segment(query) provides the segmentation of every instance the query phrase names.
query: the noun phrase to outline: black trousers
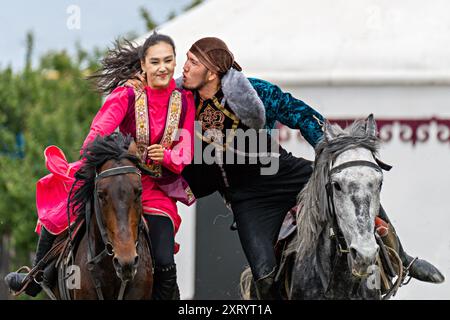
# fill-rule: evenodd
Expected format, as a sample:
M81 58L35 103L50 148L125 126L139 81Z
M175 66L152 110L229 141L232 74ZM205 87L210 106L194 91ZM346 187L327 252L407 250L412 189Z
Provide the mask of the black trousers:
M151 215L145 214L144 216L148 224L151 243L155 261L155 267L164 267L172 265L175 263L174 258L174 232L172 223L170 218L163 216L155 215Z
M288 211L296 205L297 197L309 179L313 170L311 161L296 157L282 149L280 159L278 172L273 175L256 177L250 185L229 188L231 204L241 244L253 274L255 281L263 278L272 272L277 265L274 248L282 223Z

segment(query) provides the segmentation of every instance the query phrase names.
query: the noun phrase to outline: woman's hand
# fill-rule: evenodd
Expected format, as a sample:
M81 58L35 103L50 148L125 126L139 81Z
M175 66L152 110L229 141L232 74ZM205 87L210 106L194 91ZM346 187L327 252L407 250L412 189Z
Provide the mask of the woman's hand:
M155 161L162 162L162 161L164 157L164 149L162 145L158 144L155 144L148 147L148 158L149 156L151 160Z
M131 87L137 90L143 90L146 85L147 87L147 82L146 80L145 73L140 73L140 72L136 74L134 78L130 79L129 79L125 82L125 86Z

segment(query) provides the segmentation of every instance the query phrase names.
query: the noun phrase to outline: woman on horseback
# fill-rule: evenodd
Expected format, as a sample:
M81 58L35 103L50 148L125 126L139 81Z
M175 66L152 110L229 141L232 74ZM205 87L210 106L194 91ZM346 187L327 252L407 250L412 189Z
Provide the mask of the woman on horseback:
M153 299L179 299L174 255L179 249L174 239L181 222L176 203L180 201L190 206L195 199L188 185L181 176L181 172L185 166L191 162L193 155L193 136L195 112L193 95L190 91L177 88L173 76L176 63L174 42L169 36L154 33L140 46L135 46L126 40L123 44L117 43L116 47L109 52L102 62L102 68L90 78L96 80L98 91L109 95L92 122L89 134L83 144L83 149L98 136L107 136L117 129L124 134L131 134L137 143L138 155L141 159L142 183L143 189L141 197L144 215L149 229L155 263L153 293ZM39 219L37 230L40 234L34 265L42 259L51 247L56 235L67 229L68 225L64 210L50 218L45 216L45 210L38 210ZM12 291L20 291L26 273L10 273L5 279ZM141 73L147 81L147 86L140 91L123 85L126 80L134 77L137 73ZM27 287L26 293L34 296L42 289L35 282ZM75 174L68 170L65 175ZM65 223L54 223L56 219ZM71 167L79 168L78 164ZM72 222L76 217L70 217Z

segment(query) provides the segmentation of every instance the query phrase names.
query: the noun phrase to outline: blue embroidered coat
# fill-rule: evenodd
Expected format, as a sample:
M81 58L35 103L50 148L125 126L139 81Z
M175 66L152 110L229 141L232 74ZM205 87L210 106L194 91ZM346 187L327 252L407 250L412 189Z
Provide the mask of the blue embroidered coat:
M266 118L265 125L265 129L273 129L276 121L293 129L299 129L304 138L314 147L323 135L321 127L319 123L314 116L322 122L325 120L323 116L304 102L295 98L289 93L285 93L277 86L263 80L252 78L248 79L260 98L264 105Z

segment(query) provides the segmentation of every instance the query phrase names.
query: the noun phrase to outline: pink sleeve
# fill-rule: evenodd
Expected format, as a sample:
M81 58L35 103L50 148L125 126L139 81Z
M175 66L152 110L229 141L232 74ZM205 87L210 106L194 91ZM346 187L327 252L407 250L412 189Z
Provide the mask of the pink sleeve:
M162 165L176 174L180 174L185 166L191 163L193 157L194 141L194 131L195 109L195 105L192 92L188 91L182 91L185 95L187 103L186 113L183 128L179 132L179 140L173 143L172 149L165 149Z
M94 140L97 135L104 136L111 134L120 124L124 118L128 108L128 88L124 87L118 87L111 92L111 94L107 97L105 102L96 115L91 125L89 133L84 141L82 149L79 154L82 154L82 150L91 142Z

